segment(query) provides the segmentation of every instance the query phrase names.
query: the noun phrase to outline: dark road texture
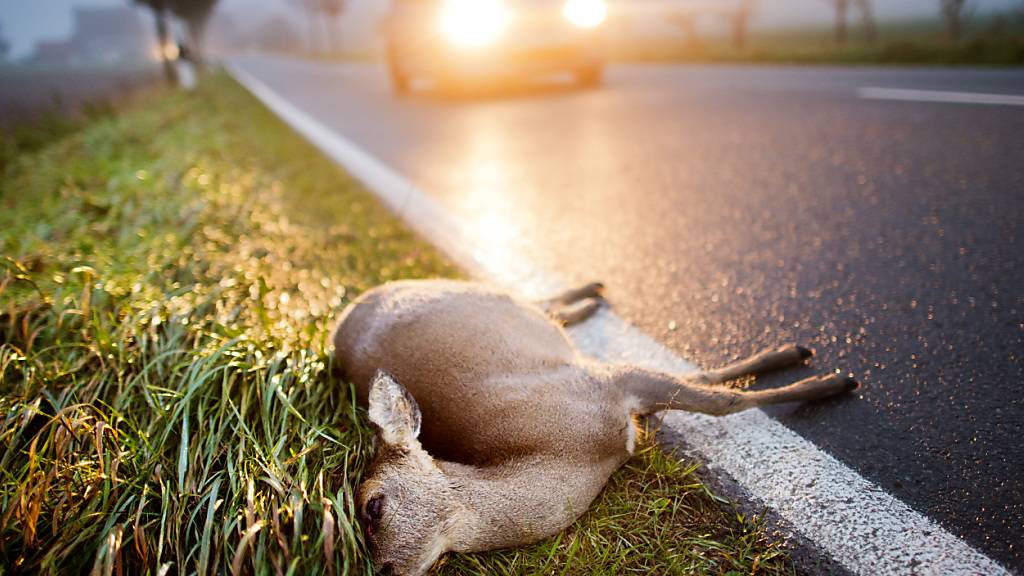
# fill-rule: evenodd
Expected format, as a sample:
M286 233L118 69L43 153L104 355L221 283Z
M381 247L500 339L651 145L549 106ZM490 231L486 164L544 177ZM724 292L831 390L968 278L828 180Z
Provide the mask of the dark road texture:
M467 221L482 244L504 246L568 280L603 279L615 310L669 347L702 365L716 364L791 340L817 349L814 367L852 372L865 383L858 395L818 405L781 407L769 413L877 484L1014 570L1024 570L1024 449L1024 402L1020 391L1024 374L1024 107L863 100L856 95L860 86L1024 95L1024 73L1015 71L826 69L646 66L613 68L605 88L581 91L554 85L474 98L445 99L428 93L406 100L390 96L383 72L369 65L337 66L252 58L238 62L274 90L396 169ZM793 380L764 378L759 386Z

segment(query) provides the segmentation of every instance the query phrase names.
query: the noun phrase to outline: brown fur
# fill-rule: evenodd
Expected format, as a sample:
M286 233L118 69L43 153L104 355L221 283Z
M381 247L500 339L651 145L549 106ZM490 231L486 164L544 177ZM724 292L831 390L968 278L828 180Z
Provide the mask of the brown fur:
M489 285L434 280L390 283L367 292L345 310L334 337L336 359L379 430L378 453L359 491L358 504L368 527L374 562L378 569L399 574L422 574L445 551L476 551L527 544L562 530L584 512L612 474L632 453L633 417L669 408L723 414L774 402L818 399L852 389L852 380L834 376L811 378L777 390L749 392L707 385L800 363L811 354L805 349L790 345L724 368L683 379L631 366L602 364L580 357L557 322L581 322L598 308L600 284L589 285L538 305L523 302ZM375 497L381 505L381 518L367 516L367 504Z

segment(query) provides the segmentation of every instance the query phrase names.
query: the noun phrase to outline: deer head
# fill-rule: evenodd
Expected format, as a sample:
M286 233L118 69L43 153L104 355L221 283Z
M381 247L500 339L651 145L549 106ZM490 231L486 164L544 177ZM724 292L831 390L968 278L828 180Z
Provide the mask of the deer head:
M457 506L450 481L416 439L420 431L421 413L414 399L406 389L387 374L378 371L371 385L369 393L369 417L377 432L375 455L357 494L359 515L370 547L375 568L379 573L400 575L425 573L437 558L450 548L450 536Z

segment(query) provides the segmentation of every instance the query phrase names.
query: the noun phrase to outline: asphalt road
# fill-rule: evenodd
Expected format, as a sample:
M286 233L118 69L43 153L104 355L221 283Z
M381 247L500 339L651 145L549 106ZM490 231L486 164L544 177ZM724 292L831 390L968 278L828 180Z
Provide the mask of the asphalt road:
M603 279L616 311L683 356L709 367L790 340L816 348L815 367L853 372L866 384L858 395L814 406L789 406L770 411L779 420L888 491L1015 571L1024 571L1024 398L1024 107L860 99L858 88L875 87L1023 95L1024 71L672 66L613 67L603 89L581 91L555 84L472 98L445 99L428 93L404 100L391 96L383 71L371 65L332 65L253 57L237 61L243 68L307 112L384 161L469 221L481 245L505 247L570 280ZM780 384L802 373L764 379L759 385Z

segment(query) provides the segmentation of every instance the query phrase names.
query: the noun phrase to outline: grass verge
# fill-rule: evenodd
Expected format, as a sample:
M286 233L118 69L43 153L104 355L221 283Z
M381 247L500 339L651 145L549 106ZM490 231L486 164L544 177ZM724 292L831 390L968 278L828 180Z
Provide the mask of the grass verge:
M363 412L352 403L351 389L332 375L327 339L333 314L364 289L395 278L459 275L456 269L410 233L347 176L292 133L225 76L213 76L194 93L165 93L9 160L0 180L0 543L1 573L366 573L369 568L350 496L370 455L370 438ZM566 533L524 549L443 558L440 573L789 573L790 561L755 522L732 514L697 481L691 468L661 454L650 444L616 475L592 509Z
M811 27L787 29L750 31L744 47L736 47L728 36L714 35L698 38L681 34L676 40L622 41L612 44L611 55L613 59L626 62L665 62L833 65L1018 66L1024 64L1024 12L1018 15L999 14L973 20L968 25L961 40L951 41L938 21L915 20L880 23L875 40L867 40L859 26L852 28L847 43L838 43L829 27Z
M103 103L98 103L83 107L82 114L73 116L53 111L48 111L35 117L16 122L0 130L0 173L4 172L9 164L38 150L53 142L64 138L82 129L89 124L111 116L114 112L114 106Z

